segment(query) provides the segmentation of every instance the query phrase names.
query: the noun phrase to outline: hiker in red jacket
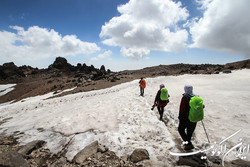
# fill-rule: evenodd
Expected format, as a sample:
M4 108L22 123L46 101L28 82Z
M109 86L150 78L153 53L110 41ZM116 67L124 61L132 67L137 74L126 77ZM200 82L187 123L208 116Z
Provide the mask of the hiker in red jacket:
M144 96L144 90L146 86L146 82L142 77L141 80L139 82L140 86L139 84L140 88L140 95L143 96Z
M184 149L187 150L193 149L194 147L191 141L191 138L194 131L196 127L196 122L190 122L188 117L190 108L189 103L191 97L195 96L193 93L193 89L192 85L185 85L184 90L185 92L182 97L179 109L179 117L178 115L179 122L178 131L180 135L184 142Z
M166 87L164 85L163 83L162 85L161 83L160 88L157 93L155 98L154 105L157 105L157 108L160 115L160 119L162 122L162 119L164 111L164 107L168 104L169 100L162 100L160 96L161 96L161 89ZM169 93L167 96L170 97Z

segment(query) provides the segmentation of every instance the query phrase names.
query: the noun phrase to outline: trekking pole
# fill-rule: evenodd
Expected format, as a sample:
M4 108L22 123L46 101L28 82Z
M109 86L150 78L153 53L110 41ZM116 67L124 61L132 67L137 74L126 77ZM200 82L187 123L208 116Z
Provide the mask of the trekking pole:
M203 121L201 120L203 127L207 137L209 144L210 142L210 141L207 134Z

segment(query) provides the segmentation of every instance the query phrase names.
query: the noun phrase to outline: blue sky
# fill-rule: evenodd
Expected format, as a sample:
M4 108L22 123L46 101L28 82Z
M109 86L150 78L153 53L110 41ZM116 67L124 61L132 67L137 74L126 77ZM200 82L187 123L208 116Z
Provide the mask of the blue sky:
M25 65L29 65L33 67L46 68L59 56L64 57L73 65L81 63L91 64L98 68L102 65L114 71L119 71L129 69L136 69L163 64L187 63L194 64L202 64L206 63L221 64L248 59L250 56L250 23L248 17L250 13L248 9L250 2L249 0L226 0L222 2L221 0L176 0L172 1L168 0L0 0L0 64L8 62L14 62L17 66Z

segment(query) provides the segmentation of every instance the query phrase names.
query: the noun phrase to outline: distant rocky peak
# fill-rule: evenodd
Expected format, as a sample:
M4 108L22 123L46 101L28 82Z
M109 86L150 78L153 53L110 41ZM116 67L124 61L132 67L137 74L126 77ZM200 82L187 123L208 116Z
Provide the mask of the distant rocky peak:
M71 67L71 63L70 65L65 58L61 57L57 57L53 64L52 65L53 68L62 69L67 69L67 68Z

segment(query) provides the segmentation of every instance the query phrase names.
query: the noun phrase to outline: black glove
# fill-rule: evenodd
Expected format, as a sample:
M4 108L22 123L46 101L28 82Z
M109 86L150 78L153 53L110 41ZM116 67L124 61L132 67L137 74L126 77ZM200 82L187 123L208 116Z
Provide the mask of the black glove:
M157 104L154 104L151 109L151 110L155 110L154 109Z

